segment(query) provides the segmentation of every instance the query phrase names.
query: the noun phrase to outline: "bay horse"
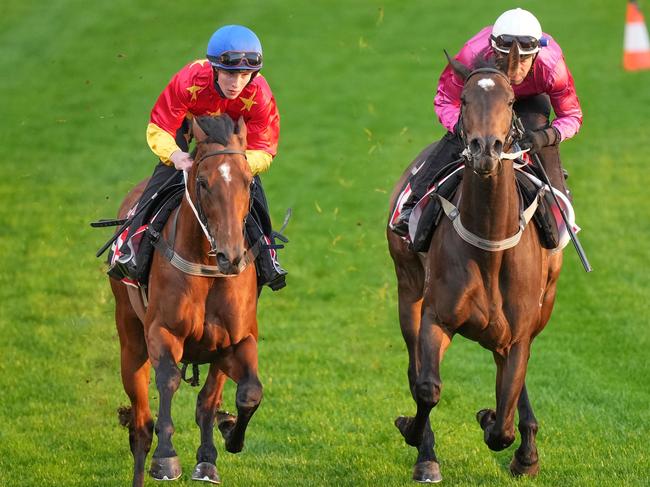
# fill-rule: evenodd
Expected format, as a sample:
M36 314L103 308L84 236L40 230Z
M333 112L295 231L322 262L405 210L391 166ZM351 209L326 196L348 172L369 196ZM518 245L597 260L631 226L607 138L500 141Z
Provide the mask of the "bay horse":
M174 428L171 413L172 397L182 381L178 363L210 364L207 378L198 396L196 407L196 422L200 429L200 445L196 453L197 462L192 479L220 483L216 465L217 451L212 437L215 419L225 439L226 450L235 453L242 450L247 425L262 399L262 386L258 378L258 328L256 313L258 293L254 265L245 265L248 251L244 233L244 221L249 211L249 189L253 176L245 158L246 126L241 118L236 125L226 114L210 120L208 133L194 120L191 128L196 142L195 162L187 175L185 198L160 233L160 239L169 239L172 233L172 250L195 270L213 269L212 277L182 272L159 252L154 253L148 284L148 304L145 310L138 291L111 278L110 283L116 302L115 315L121 350L121 373L124 388L132 405L120 411L121 420L129 429L130 448L134 459L133 487L143 487L145 462L153 440L154 424L149 406L148 389L151 365L155 371L155 381L159 396L159 409L155 429L158 441L152 460L150 474L157 480L174 480L182 474L181 464L172 443ZM228 376L237 383L236 398L237 416L218 412L224 385ZM122 219L144 189L144 181L129 193L119 212ZM210 265L216 259L217 266Z
M547 324L553 308L562 261L562 252L550 252L541 246L536 226L523 223L513 163L508 157L514 134L513 104L515 97L506 72L514 73L520 59L515 45L507 58L507 68L502 71L493 66L471 70L456 60L449 60L453 68L464 80L461 102L461 134L465 147L465 167L461 184L452 202L458 208L440 221L427 252L420 254L414 252L406 241L387 228L388 246L397 274L399 318L402 333L409 354L408 377L411 393L417 405L415 417L398 417L395 422L407 444L418 448L418 455L413 471L413 479L420 482L439 482L442 478L434 447L435 442L428 415L439 401L441 393L440 363L454 335L458 334L477 342L492 353L497 368L496 385L496 409L480 409L476 417L484 433L484 441L490 449L500 452L515 441L514 416L518 409L521 441L512 458L510 469L513 474L534 476L539 468L535 439L538 427L526 390L525 379L532 340ZM432 144L422 152L403 174L392 195L391 208L414 167L422 163L433 149Z

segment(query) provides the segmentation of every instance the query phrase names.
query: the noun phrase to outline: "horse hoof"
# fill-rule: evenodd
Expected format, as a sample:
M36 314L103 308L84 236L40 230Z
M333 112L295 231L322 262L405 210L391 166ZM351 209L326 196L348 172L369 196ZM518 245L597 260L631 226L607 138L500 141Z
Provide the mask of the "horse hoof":
M484 430L488 425L496 420L496 414L494 410L490 409L481 409L476 414L476 418L482 429Z
M515 455L512 460L510 464L510 471L513 476L518 477L523 476L534 477L538 474L539 470L539 463L537 462L531 465L527 465L523 464L519 461Z
M234 427L236 423L237 417L233 415L226 411L218 411L216 414L216 418L217 426L225 440Z
M413 480L419 483L438 483L442 481L442 477L440 471L440 467L438 463L434 461L424 461L415 464L413 472Z
M244 447L244 443L243 439L242 439L238 441L232 441L230 437L225 439L225 447L228 452L234 454L238 453L242 451Z
M173 457L163 458L152 458L151 466L149 473L154 479L164 481L169 481L178 479L182 475L182 470L178 456Z
M421 434L419 438L413 433L412 429L413 417L400 416L395 419L394 423L402 435L405 441L409 446L418 447L421 442Z
M192 475L192 480L209 482L215 484L220 484L220 477L217 470L216 466L214 464L207 462L202 462L197 464Z

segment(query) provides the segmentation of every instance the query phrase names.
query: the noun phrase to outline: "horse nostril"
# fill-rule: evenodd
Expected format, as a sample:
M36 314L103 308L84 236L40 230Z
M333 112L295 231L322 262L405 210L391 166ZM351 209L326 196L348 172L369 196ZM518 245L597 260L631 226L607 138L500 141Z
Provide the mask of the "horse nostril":
M481 141L477 138L473 138L470 142L469 144L469 148L471 153L477 155L481 153L482 149L483 146Z
M494 153L500 155L503 149L503 145L502 141L498 140L497 139L494 143Z
M229 260L223 252L218 252L216 255L217 262L220 267L225 269L229 267L230 266L230 262Z

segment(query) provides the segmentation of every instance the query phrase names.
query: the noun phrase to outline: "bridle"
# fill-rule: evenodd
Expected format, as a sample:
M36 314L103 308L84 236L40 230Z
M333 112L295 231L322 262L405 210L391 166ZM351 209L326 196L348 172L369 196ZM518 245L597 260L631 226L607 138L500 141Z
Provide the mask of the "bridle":
M461 154L466 163L471 162L474 157L469 148L469 144L464 129L463 107L461 104L458 126L459 136L463 144L464 148ZM513 109L512 111L510 128L503 145L504 149L511 147L514 141L519 139L523 134L519 126L516 122L517 118ZM465 80L465 86L470 78L477 74L485 73L496 74L502 77L510 86L510 81L507 75L498 69L489 67L482 67L471 71ZM513 160L521 156L525 151L519 151L514 153L501 152L499 160L500 165L502 159L506 159Z
M249 264L253 262L259 253L261 246L261 240L257 241L247 250L237 266L237 273L224 274L218 266L196 263L187 260L180 256L174 249L178 216L180 212L180 207L176 211L171 226L169 240L168 242L150 226L147 230L151 236L154 247L177 269L184 273L195 276L214 278L215 277L234 277L243 271ZM187 181L188 173L183 171L185 186L185 196L211 247L207 255L216 256L217 252L215 240L209 230L206 216L201 204L198 173L198 165L207 158L227 154L245 155L244 151L231 149L215 150L202 155L195 163L197 171L197 176L195 180L196 192L196 206L189 195Z
M233 149L223 149L205 153L194 163L196 167L195 189L196 205L189 196L187 181L188 175L187 171L183 171L185 183L185 196L203 231L211 247L211 251L207 254L213 256L217 255L216 242L209 229L209 224L206 216L201 204L201 197L199 175L198 167L202 161L210 157L231 154L247 156L245 151ZM197 142L197 146L201 144L207 144L207 140Z

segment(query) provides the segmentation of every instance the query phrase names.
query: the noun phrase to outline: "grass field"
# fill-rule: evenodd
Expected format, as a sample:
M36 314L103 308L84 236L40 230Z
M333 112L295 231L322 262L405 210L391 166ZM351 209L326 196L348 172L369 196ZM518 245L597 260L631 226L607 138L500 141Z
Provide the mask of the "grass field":
M122 197L133 184L151 173L154 161L143 137L150 108L170 76L189 60L203 56L208 37L219 24L243 23L257 31L265 47L265 74L275 92L282 116L281 147L271 171L263 177L277 225L288 206L295 210L282 260L290 273L288 288L277 294L265 291L260 302L260 372L266 395L249 428L245 452L232 456L219 444L219 469L226 486L359 485L408 486L416 451L406 446L392 424L395 416L414 412L406 381L407 358L397 322L395 281L384 238L388 194L399 174L420 149L443 133L431 108L436 81L444 65L443 48L456 52L465 39L515 4L507 1L345 1L153 2L118 0L103 2L25 0L0 6L0 151L4 168L0 191L0 486L122 486L130 483L132 465L127 432L118 425L116 408L127 401L120 382L118 341L112 316L113 304L102 262L93 256L110 232L88 228L91 220L114 215ZM538 443L542 471L536 480L512 481L506 469L517 443L502 453L489 452L474 418L476 410L494 405L494 368L490 354L459 336L443 361L443 397L432 416L445 485L632 486L650 484L649 410L650 180L648 169L650 73L625 73L621 69L625 1L525 1L564 49L583 106L585 121L579 137L562 145L564 166L569 169L582 241L595 271L585 275L574 251L568 247L553 320L534 345L526 384L540 425ZM197 391L184 384L174 398L175 444L186 472L177 485L188 485L199 436L193 415ZM234 407L234 388L227 387L226 406ZM640 0L641 8L650 16L650 1Z

